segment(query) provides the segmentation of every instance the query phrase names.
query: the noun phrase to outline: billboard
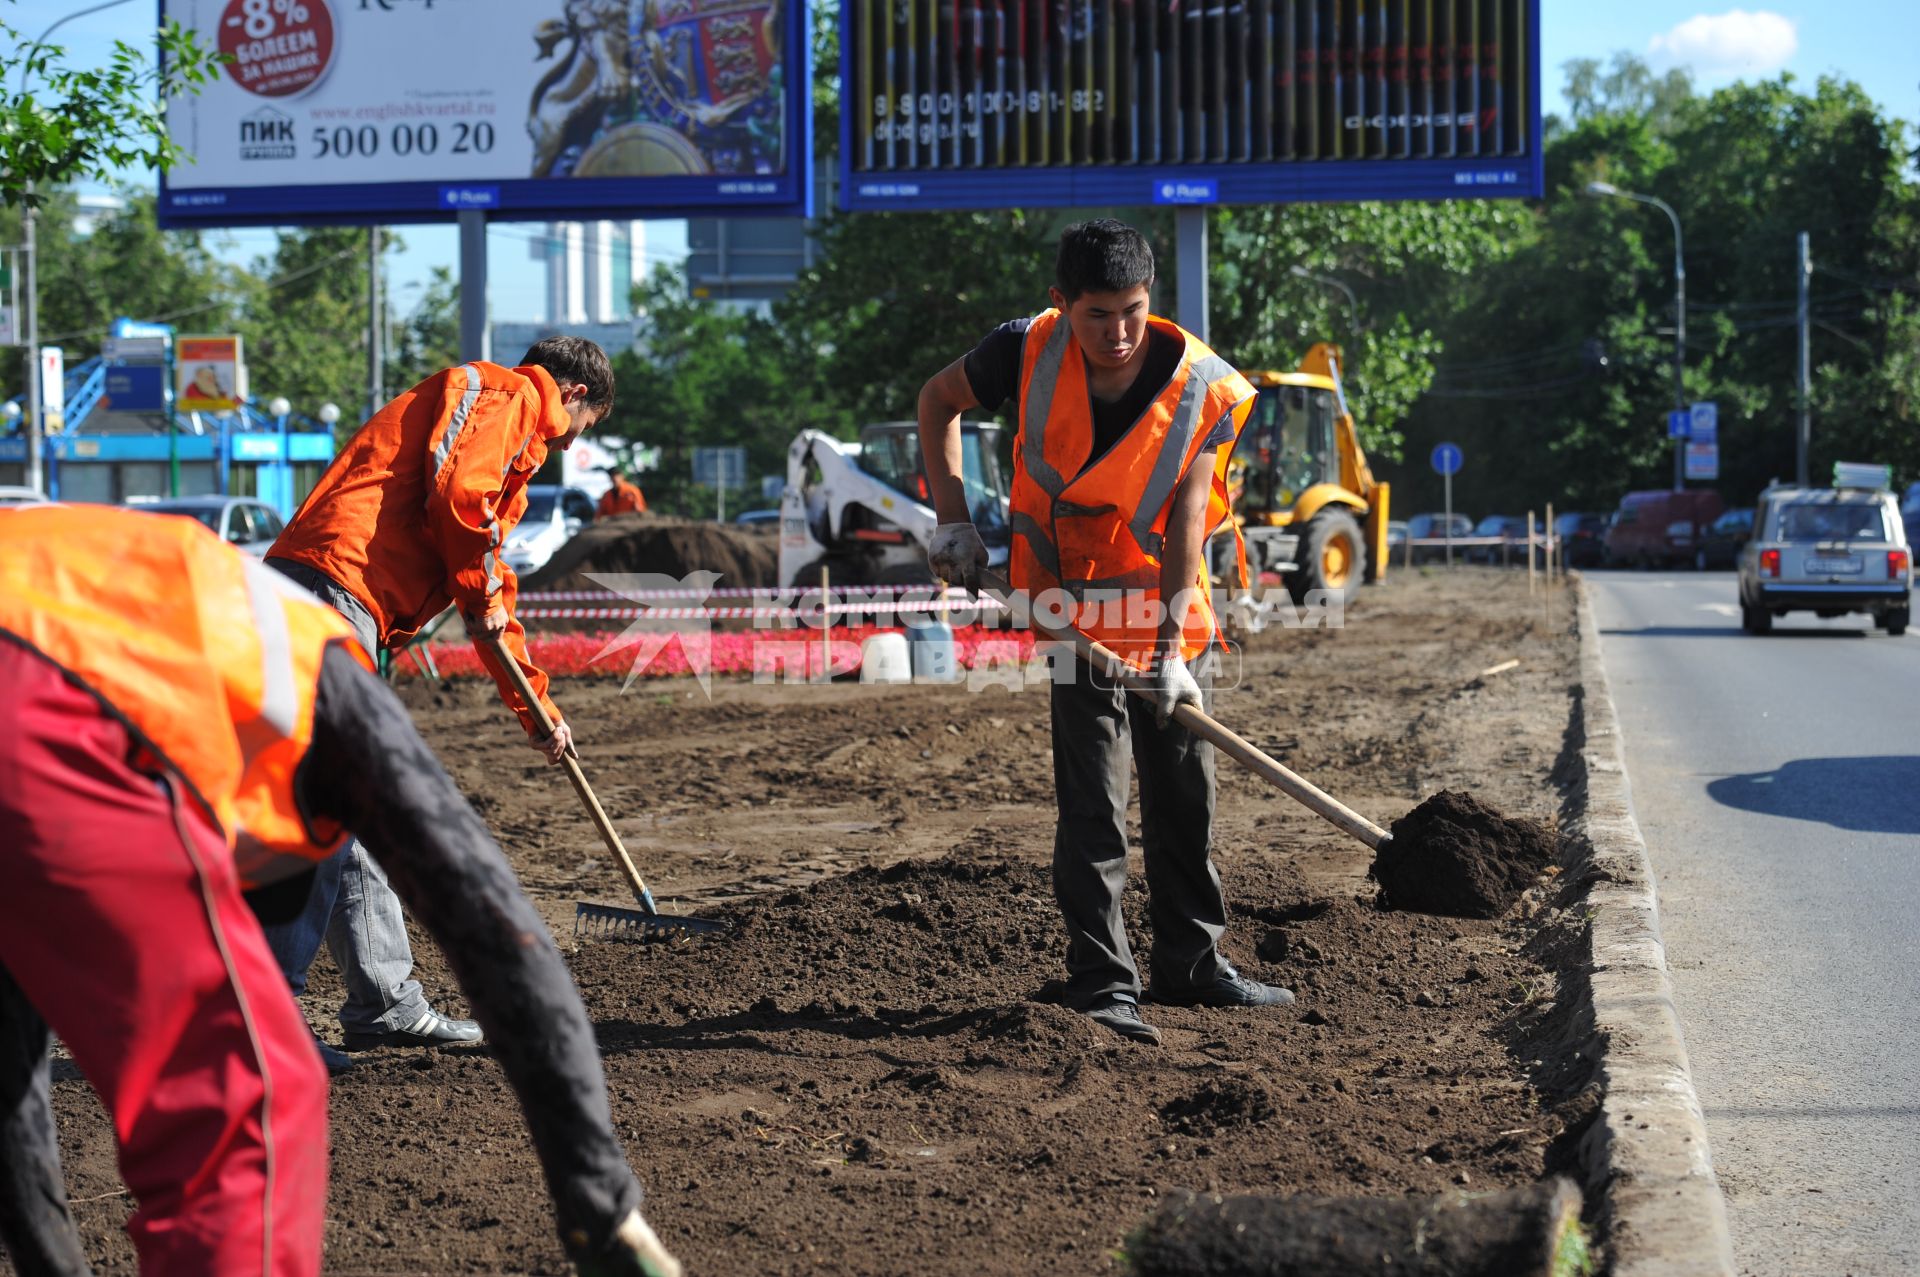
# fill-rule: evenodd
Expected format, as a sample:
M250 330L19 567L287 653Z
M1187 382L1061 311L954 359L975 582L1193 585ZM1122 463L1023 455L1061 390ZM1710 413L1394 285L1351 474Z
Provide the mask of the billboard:
M857 209L1236 203L1542 195L1539 0L1073 0L844 0L842 14L842 204Z
M238 336L181 336L175 344L175 405L178 411L217 413L234 411L248 396L246 369L242 353L242 339Z
M193 159L162 178L159 211L163 226L435 221L474 207L521 219L808 213L811 187L810 63L804 0L164 0L160 10L233 59L200 94L176 96L166 104L170 135Z

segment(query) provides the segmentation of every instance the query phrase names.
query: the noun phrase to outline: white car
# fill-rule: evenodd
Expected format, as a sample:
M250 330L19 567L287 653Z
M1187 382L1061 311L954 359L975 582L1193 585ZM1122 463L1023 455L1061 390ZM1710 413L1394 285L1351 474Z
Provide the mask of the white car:
M0 507L11 507L47 504L47 498L34 488L15 485L0 485Z
M1891 635L1903 635L1909 623L1913 556L1892 494L1880 489L1772 487L1762 493L1755 512L1752 537L1740 551L1736 564L1743 628L1750 634L1768 634L1776 617L1791 611L1811 611L1824 618L1864 612Z
M518 575L524 576L544 566L554 554L595 517L595 503L580 488L532 483L526 490L528 504L523 518L502 544L501 557Z
M257 558L263 558L284 527L281 517L269 504L249 498L204 496L134 500L127 503L129 507L145 512L189 516L198 520L235 547Z

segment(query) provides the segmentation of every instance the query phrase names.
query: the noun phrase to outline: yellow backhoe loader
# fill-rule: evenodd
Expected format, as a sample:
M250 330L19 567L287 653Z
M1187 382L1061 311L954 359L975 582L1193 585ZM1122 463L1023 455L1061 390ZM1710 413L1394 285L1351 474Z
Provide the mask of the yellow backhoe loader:
M1341 382L1339 348L1318 342L1293 372L1256 371L1245 374L1260 393L1239 438L1227 474L1236 518L1245 540L1249 581L1257 589L1262 573L1277 574L1297 602L1314 590L1344 592L1385 575L1389 487L1371 474ZM1231 586L1239 577L1234 539L1229 528L1210 542L1210 566L1218 582Z

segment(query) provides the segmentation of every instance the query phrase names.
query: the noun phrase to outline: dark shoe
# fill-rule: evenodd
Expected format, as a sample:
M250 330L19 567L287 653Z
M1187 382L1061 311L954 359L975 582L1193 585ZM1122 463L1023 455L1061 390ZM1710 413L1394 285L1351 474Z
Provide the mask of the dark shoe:
M407 1028L391 1030L348 1030L345 1034L344 1043L346 1051L355 1052L387 1047L420 1046L424 1047L479 1042L483 1036L480 1027L473 1021L451 1020L429 1009Z
M338 1075L351 1070L355 1062L342 1051L315 1037L314 1042L325 1069L329 1075Z
M1085 1011L1086 1016L1097 1024L1131 1040L1157 1045L1160 1041L1159 1031L1141 1018L1137 1004L1132 1001L1116 997Z
M1155 987L1152 996L1154 1001L1169 1005L1219 1008L1285 1006L1295 1002L1294 996L1288 989L1269 985L1243 977L1229 966L1214 984L1193 990L1170 991Z

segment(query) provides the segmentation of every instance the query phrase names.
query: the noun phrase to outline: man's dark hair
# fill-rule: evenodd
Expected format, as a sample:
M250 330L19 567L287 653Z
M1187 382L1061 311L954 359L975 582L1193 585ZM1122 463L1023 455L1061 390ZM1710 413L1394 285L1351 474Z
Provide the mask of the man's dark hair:
M1104 218L1070 225L1061 236L1056 264L1056 286L1069 303L1090 292L1121 292L1143 285L1151 285L1154 279L1154 256L1148 241L1138 230L1116 219Z
M559 382L572 382L586 387L586 406L610 410L614 400L614 377L608 357L602 348L591 340L577 336L557 335L540 340L530 347L521 361L520 366L538 366L546 369Z

